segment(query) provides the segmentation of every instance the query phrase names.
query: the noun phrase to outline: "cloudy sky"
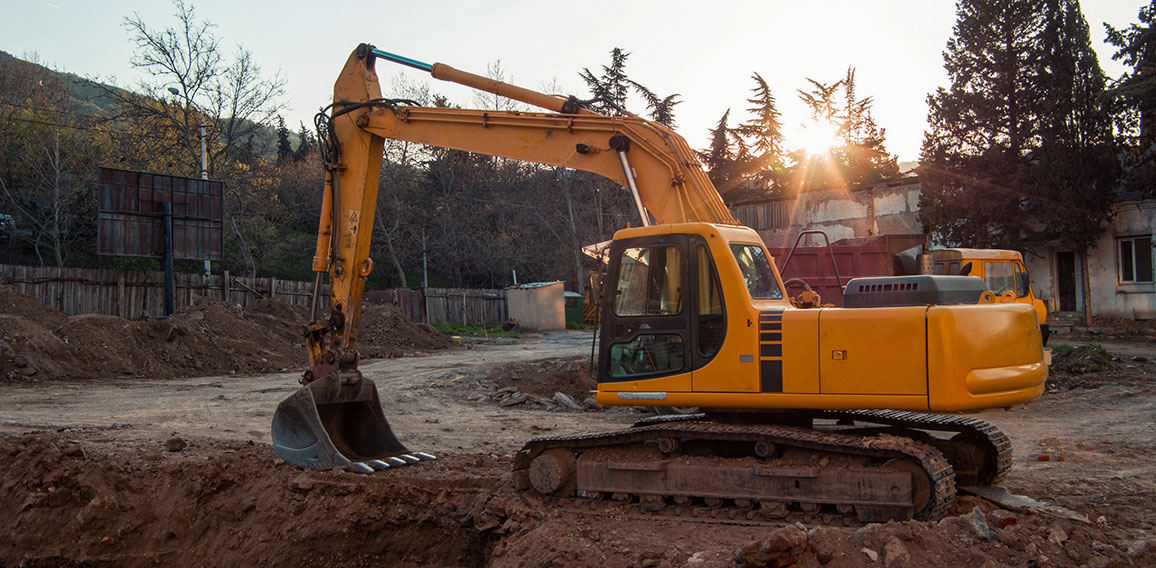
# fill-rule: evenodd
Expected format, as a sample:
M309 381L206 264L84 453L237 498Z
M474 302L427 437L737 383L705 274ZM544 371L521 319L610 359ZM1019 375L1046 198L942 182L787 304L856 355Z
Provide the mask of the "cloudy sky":
M763 75L780 103L788 144L808 117L796 93L810 78L829 83L842 77L848 66L856 66L859 95L875 97L874 117L887 132L887 148L905 161L917 159L926 117L925 95L947 82L941 55L954 23L954 2L947 0L717 0L706 2L632 0L572 2L447 0L420 2L385 1L334 4L289 0L266 2L191 0L199 17L214 22L225 47L249 47L265 73L280 73L288 80L287 124L311 123L311 115L330 100L332 83L350 51L360 42L426 62L441 62L482 75L497 60L513 82L536 90L555 83L569 94L588 95L577 73L586 66L598 72L614 46L631 53L626 69L630 77L662 95L679 93L684 102L677 108L676 129L697 149L707 145L708 131L729 107L733 123L743 119L753 71ZM173 5L160 1L26 0L0 8L0 50L80 75L130 85L139 78L130 65L133 46L122 21L135 12L155 28L175 24ZM1114 50L1104 44L1103 22L1120 28L1134 22L1143 0L1084 0L1083 7L1102 66L1114 78L1125 70L1110 58ZM436 83L430 87L466 107L474 98L467 89L428 79L419 71L381 64L378 68L387 95L393 75Z

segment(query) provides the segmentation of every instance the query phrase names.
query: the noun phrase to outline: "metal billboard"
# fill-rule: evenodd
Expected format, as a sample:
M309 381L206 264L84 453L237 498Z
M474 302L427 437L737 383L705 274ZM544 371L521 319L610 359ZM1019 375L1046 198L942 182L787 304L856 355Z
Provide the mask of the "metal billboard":
M152 257L164 258L164 233L165 203L171 203L174 259L220 260L222 256L222 216L224 182L162 174L101 167L99 178L98 240L97 253L103 255Z

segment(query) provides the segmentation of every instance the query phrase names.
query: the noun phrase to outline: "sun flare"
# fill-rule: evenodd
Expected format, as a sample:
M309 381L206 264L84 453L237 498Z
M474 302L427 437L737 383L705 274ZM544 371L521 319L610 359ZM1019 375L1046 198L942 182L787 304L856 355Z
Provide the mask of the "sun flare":
M799 132L800 147L810 156L819 156L827 154L834 148L840 146L843 142L839 136L835 125L827 121L809 122Z

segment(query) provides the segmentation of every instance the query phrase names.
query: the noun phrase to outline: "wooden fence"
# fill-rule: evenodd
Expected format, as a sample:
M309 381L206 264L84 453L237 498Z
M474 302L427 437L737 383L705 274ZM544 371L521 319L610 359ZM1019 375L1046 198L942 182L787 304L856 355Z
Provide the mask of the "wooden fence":
M129 319L155 319L164 315L164 277L161 271L120 271L116 270L67 267L0 265L0 282L17 292L31 296L70 315L84 313L115 315ZM174 274L176 310L192 306L199 297L212 297L229 303L244 305L263 297L274 298L305 308L309 307L312 291L312 283L269 278L235 277L225 271L221 274L206 276L199 274ZM321 302L327 302L328 286L323 286Z
M120 316L130 320L155 319L164 316L164 281L162 272L129 271L66 267L0 265L0 283L19 293L31 296L68 314L95 313ZM366 291L365 300L376 303L396 305L413 320L434 323L490 324L504 322L507 318L505 291L498 289L469 290L463 289L420 288ZM174 274L176 310L192 306L199 297L211 297L235 304L246 305L262 297L275 298L305 308L309 308L313 283L267 278L235 277L226 272L216 275ZM322 313L328 304L328 285L323 285L319 302Z
M508 319L505 290L495 289L456 289L424 288L425 315L428 323L489 324L504 322Z

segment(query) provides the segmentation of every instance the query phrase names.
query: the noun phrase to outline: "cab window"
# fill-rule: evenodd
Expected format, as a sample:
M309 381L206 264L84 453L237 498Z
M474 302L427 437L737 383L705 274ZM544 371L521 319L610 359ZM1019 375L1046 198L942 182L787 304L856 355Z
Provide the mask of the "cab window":
M1015 289L1015 279L1012 262L987 262L984 267L985 271L985 279L988 289L997 295L1001 294L1006 291Z
M658 246L654 247L635 247L625 249L619 259L618 279L614 305L615 314L621 316L660 316L680 314L682 310L681 257L679 249L673 246Z
M1028 295L1029 291L1029 279L1027 273L1019 263L1013 263L1017 298L1018 297L1024 297Z
M697 328L697 348L700 355L707 358L713 357L721 347L725 332L725 321L722 296L717 270L706 245L700 243L695 246L695 270L697 286L697 307L695 324Z
M681 371L684 366L683 338L674 334L647 334L638 336L629 342L611 345L608 357L610 376L617 379L640 377Z
M750 244L731 244L730 247L739 267L750 294L754 299L782 299L783 296L768 259L761 246Z

